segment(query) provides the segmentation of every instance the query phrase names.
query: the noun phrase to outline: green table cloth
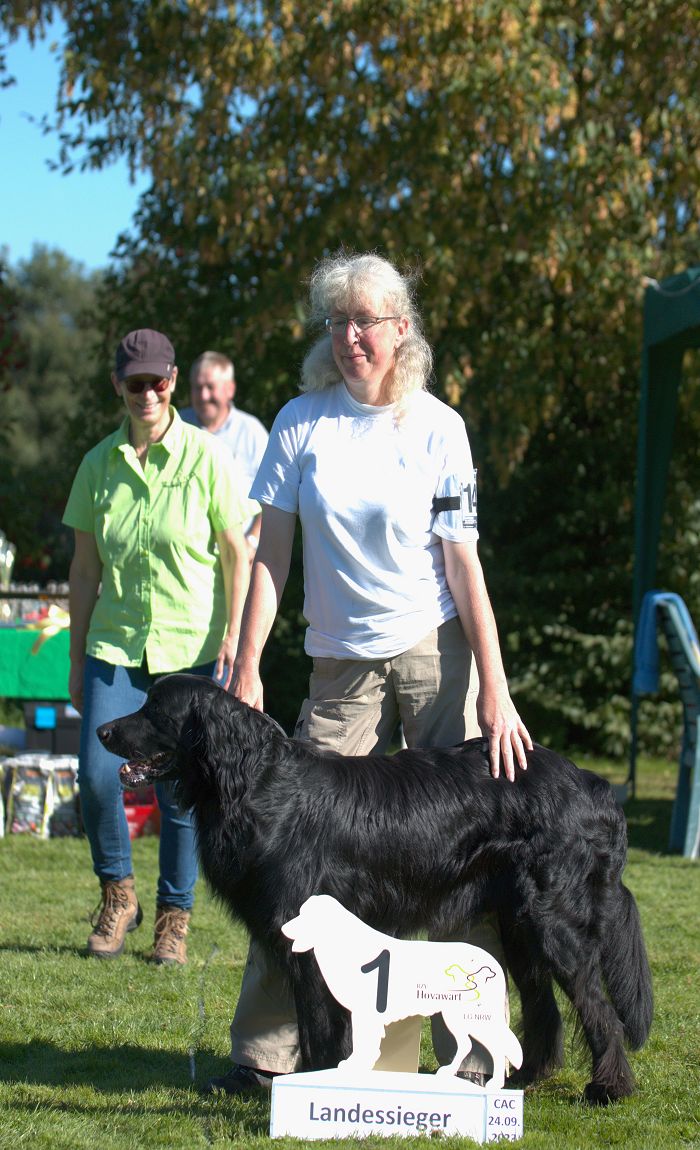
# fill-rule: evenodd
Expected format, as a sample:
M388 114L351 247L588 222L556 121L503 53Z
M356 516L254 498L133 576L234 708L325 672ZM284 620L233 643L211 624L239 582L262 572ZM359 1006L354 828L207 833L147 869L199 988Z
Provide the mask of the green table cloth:
M5 627L0 629L0 697L8 698L44 700L68 700L69 652L69 634L67 628L44 640L36 654L32 654L32 648L42 633L37 629Z

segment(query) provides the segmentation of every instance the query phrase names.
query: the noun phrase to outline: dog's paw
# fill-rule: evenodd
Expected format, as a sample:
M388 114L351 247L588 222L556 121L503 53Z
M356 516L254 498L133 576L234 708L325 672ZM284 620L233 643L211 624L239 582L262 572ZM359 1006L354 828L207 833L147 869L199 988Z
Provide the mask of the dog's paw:
M513 1069L507 1079L509 1087L523 1089L551 1078L561 1067L561 1063L557 1060L552 1060L537 1066L525 1064L519 1069Z
M584 1092L584 1101L591 1106L606 1106L615 1099L611 1094L608 1087L599 1083L589 1082L586 1086Z

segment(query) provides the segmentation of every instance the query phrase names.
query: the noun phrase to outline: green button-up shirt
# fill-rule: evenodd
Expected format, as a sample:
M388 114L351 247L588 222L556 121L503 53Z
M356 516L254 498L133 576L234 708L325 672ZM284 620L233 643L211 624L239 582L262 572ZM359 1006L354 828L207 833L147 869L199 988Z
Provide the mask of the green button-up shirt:
M185 424L174 409L172 423L161 441L149 446L144 469L128 439L128 419L84 457L76 475L63 518L65 525L94 535L103 567L101 591L92 614L87 639L87 653L116 665L139 666L146 652L149 670L156 674L185 669L216 659L228 623L222 567L216 544L216 533L243 523L248 505L230 454L209 433Z

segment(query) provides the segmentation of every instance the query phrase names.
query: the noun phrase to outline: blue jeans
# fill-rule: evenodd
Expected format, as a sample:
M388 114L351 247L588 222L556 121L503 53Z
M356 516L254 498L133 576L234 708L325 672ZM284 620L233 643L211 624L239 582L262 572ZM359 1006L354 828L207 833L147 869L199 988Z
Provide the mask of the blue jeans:
M122 760L106 750L97 737L96 730L102 724L137 710L142 706L149 688L159 676L149 674L144 668L115 666L88 655L85 666L84 697L78 779L82 816L91 851L94 870L100 880L121 880L132 873L131 845L118 770ZM183 813L176 804L170 783L156 784L156 792L161 818L157 904L189 910L194 902L194 889L198 874L193 820L190 812ZM211 663L191 669L191 673L212 677L215 664Z

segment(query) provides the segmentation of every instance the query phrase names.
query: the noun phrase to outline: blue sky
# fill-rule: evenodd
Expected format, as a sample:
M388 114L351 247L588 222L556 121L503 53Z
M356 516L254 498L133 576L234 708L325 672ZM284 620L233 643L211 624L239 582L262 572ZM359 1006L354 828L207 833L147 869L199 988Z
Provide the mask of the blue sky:
M48 168L47 160L57 158L58 146L55 138L43 135L37 125L30 122L28 114L39 118L53 109L59 74L58 61L49 48L57 33L51 29L46 39L32 49L24 37L10 46L6 55L9 73L15 76L17 83L9 88L0 88L0 165L3 175L0 181L0 248L4 248L12 265L28 257L35 242L58 248L90 270L105 266L118 234L129 227L140 191L148 185L144 176L134 185L130 183L126 164L119 162L100 172L74 172L66 177Z

